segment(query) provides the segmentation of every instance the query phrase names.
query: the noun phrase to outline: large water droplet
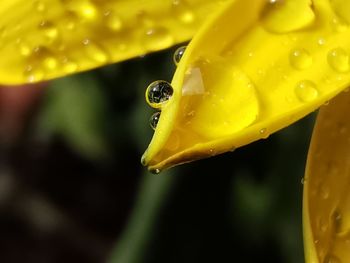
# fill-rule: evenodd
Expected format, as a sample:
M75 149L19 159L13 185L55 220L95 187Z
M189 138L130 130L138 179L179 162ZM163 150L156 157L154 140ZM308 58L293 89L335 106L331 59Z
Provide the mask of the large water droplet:
M149 122L152 129L155 130L158 124L160 118L160 114L162 113L159 112L157 112L153 114L150 119Z
M308 80L303 80L296 85L295 91L296 95L300 101L305 102L309 102L317 98L319 94L319 93L316 86L312 81Z
M313 61L313 60L309 52L304 49L294 49L290 54L289 58L290 60L290 64L295 68L299 70L307 69L308 68L312 65Z
M172 36L168 30L164 28L158 27L160 28L152 28L147 30L145 34L144 43L143 41L145 48L149 51L157 51L171 46L174 42L174 40Z
M106 52L101 46L96 43L95 43L89 39L84 39L83 42L84 47L87 54L90 58L102 64L107 62L109 58L107 53Z
M149 105L155 108L160 108L162 104L163 103L170 99L170 98L173 94L173 89L171 85L167 82L162 80L159 80L152 83L147 87L146 92L146 100Z
M344 49L339 47L328 52L328 62L331 67L336 71L341 73L348 72L350 69L350 65L349 56L348 52L344 50Z
M183 56L186 49L186 46L181 46L183 47L179 47L174 53L173 58L174 63L177 65L180 61Z

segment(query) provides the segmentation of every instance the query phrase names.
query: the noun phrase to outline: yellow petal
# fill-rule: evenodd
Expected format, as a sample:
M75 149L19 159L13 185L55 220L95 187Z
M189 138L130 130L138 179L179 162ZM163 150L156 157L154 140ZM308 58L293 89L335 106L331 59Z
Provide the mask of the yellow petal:
M162 105L162 113L153 138L142 160L152 170L157 171L175 165L225 152L262 138L294 122L317 108L345 88L350 82L350 66L349 62L350 42L350 31L346 20L348 16L338 16L339 2L349 7L350 2L321 0L314 1L302 0L267 1L261 0L253 1L237 0L228 3L200 30L188 47L179 65L172 81L174 93L171 99Z
M27 82L34 82L57 77L76 72L90 69L105 64L123 60L150 52L160 50L189 39L201 24L217 6L219 1L207 0L170 0L166 1L152 0L29 0L0 1L0 84L13 84Z
M349 117L350 111L350 92L342 93L332 100L329 105L321 108L313 135L309 153L304 186L303 214L305 253L307 263L341 263L350 262L350 121Z

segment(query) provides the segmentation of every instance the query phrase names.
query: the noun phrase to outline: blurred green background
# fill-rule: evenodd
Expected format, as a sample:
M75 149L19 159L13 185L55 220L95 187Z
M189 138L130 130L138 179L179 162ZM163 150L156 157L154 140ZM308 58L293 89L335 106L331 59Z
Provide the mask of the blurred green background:
M19 117L0 103L0 262L8 263L95 262L121 263L272 262L294 263L303 261L301 214L302 192L302 180L308 147L314 119L312 115L270 137L223 155L174 168L159 175L151 175L140 164L140 158L151 138L153 132L147 123L153 111L145 104L144 93L146 86L151 82L158 79L170 80L175 68L171 61L176 47L169 50L109 66L97 70L52 81L45 87L34 87L35 91L23 108ZM13 96L21 96L22 89L18 89Z

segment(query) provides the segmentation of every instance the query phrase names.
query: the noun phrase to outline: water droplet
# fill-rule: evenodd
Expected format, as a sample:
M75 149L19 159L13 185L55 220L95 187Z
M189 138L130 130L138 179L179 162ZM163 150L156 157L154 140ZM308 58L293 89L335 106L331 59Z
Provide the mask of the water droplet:
M326 44L326 40L322 37L317 40L318 45L322 46Z
M334 255L330 254L327 254L324 259L323 263L341 263L340 259Z
M172 36L167 29L159 27L160 28L153 28L146 30L144 42L143 41L145 48L149 51L157 51L171 46L174 42L174 40Z
M340 18L344 20L349 23L350 23L350 3L349 1L339 0L330 0L331 5L334 11L338 16Z
M301 184L304 185L305 181L304 177L302 177L301 180Z
M108 11L104 13L105 18L107 27L114 31L120 31L123 27L123 23L120 17L112 11Z
M141 164L144 166L146 166L146 158L144 154L141 158Z
M331 67L336 71L341 73L348 72L350 69L349 53L342 48L335 48L337 49L332 49L328 54L328 62Z
M154 169L148 170L153 174L160 174L161 170L157 168L158 169Z
M47 21L43 21L39 23L39 28L44 34L48 39L53 40L57 38L58 36L58 28L51 22Z
M291 51L289 58L290 60L290 64L296 69L301 70L309 68L312 65L313 61L313 60L309 52L304 49L296 49Z
M52 56L50 56L46 57L43 61L43 65L46 69L51 70L53 70L57 68L58 64L58 62L56 58Z
M186 46L181 46L183 47L179 47L174 53L173 58L174 63L177 65L180 61L183 56L186 49Z
M320 194L322 198L326 200L327 199L329 198L329 193L330 195L329 190L329 188L327 186L323 185L320 187Z
M152 129L155 130L158 124L160 118L160 114L162 113L159 112L157 112L153 114L150 119L149 122Z
M17 39L16 43L17 43L19 51L22 56L27 57L31 54L32 50L30 46L25 42L20 39Z
M27 66L27 67L24 72L24 76L27 82L28 81L29 83L40 82L44 77L44 72L39 69L35 69L31 66Z
M266 128L261 128L263 129L260 129L259 133L261 134L265 134L266 130Z
M300 101L304 102L308 102L313 100L317 98L319 94L315 84L311 81L307 80L303 80L296 85L295 91L296 95Z
M348 30L348 26L347 22L343 19L339 17L336 17L331 20L331 25L334 31L339 33L344 32L347 30Z
M66 6L67 9L73 12L80 17L87 20L92 20L96 18L98 14L98 11L96 7L91 1L87 0L61 0Z
M85 50L89 57L97 62L102 63L100 64L106 63L109 59L108 55L107 54L103 48L89 39L84 39L83 42L83 44L85 48Z
M63 57L62 62L62 64L64 72L68 74L76 72L78 68L78 66L75 62L71 60L66 57Z
M170 83L167 82L162 80L159 80L152 83L147 87L146 92L146 100L148 104L152 107L156 108L160 108L162 103L163 103L169 100L173 94L173 89Z
M190 24L191 23L195 20L195 16L187 2L184 0L173 0L172 5L175 16L182 22L186 24Z

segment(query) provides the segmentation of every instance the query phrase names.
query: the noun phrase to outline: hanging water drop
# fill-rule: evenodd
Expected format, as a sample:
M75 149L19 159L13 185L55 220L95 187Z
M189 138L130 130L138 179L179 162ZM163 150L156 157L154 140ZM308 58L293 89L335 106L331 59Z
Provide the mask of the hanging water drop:
M157 112L153 114L150 119L149 122L152 129L155 130L159 121L160 117L161 112L160 114L160 112Z
M186 49L186 46L181 46L183 47L180 47L175 51L173 56L173 60L175 64L175 65L179 65L178 64L183 56Z
M156 108L160 108L162 103L163 103L170 99L170 98L173 94L173 89L170 83L167 82L162 80L159 80L152 83L147 87L146 92L146 100L148 104L152 107Z
M328 52L328 62L331 67L336 71L342 73L348 72L350 69L350 63L349 56L348 52L344 50L344 49L339 47Z
M161 170L157 168L158 169L152 169L148 171L151 172L153 174L158 174L162 171Z

